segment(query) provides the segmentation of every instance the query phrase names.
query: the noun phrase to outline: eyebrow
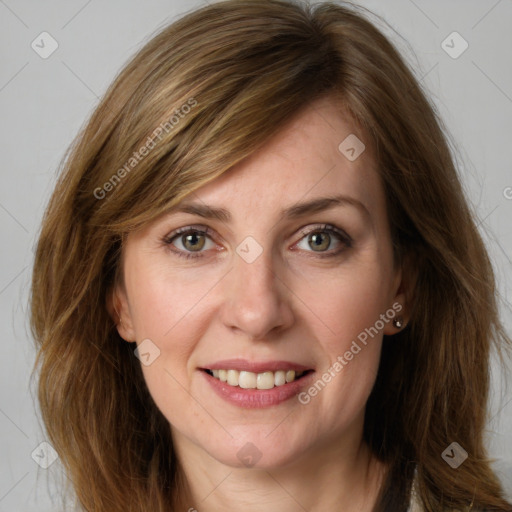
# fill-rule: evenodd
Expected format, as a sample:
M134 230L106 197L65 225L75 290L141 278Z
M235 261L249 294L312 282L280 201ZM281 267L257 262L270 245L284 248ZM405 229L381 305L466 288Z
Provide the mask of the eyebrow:
M355 207L365 215L370 217L369 211L363 203L351 197L343 195L336 195L338 196L316 198L310 201L297 204L284 209L279 213L283 217L293 219L299 218L309 214L315 213L341 206L350 206ZM182 203L173 208L170 213L175 213L182 212L197 215L204 218L211 219L216 219L226 223L231 221L231 213L227 210L223 208L218 208L198 203Z

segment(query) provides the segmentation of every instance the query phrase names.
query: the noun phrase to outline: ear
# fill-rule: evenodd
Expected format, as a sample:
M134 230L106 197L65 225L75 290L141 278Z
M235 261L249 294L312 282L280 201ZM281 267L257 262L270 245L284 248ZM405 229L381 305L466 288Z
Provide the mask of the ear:
M119 334L125 341L130 342L136 341L135 330L134 330L128 301L126 291L123 285L117 282L109 291L107 295L107 311L116 325Z
M388 307L396 313L392 320L400 319L402 323L401 327L396 327L392 321L387 323L383 331L385 335L392 335L404 329L411 319L411 314L413 307L414 292L418 276L417 273L417 266L411 253L406 253L402 258L401 264L396 271L393 286L394 296Z

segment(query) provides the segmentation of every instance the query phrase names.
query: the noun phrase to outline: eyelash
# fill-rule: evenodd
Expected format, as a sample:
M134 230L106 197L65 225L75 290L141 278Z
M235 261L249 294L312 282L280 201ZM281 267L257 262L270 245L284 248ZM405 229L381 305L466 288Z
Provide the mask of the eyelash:
M172 252L180 257L188 259L202 257L203 250L195 253L182 251L181 249L171 249L172 243L179 235L193 233L200 235L210 236L213 232L207 227L186 226L178 229L163 238L163 243L168 246ZM326 232L330 234L334 234L337 239L346 247L333 252L325 253L320 252L314 257L321 258L326 258L338 256L347 248L352 247L352 241L351 237L341 230L330 224L322 224L316 226L312 229L308 230L301 230L302 237L299 241L306 236L312 233L322 232ZM306 251L309 252L316 252L314 251Z

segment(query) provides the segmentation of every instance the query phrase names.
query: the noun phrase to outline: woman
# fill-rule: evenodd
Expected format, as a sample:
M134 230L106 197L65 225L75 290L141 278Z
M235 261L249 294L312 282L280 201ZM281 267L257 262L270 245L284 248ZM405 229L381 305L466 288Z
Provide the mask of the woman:
M467 203L437 116L410 71L388 40L353 7L327 3L310 6L279 0L217 2L185 16L152 39L121 72L77 140L46 212L35 259L32 296L32 328L39 347L39 398L48 436L65 465L81 509L106 511L233 510L302 510L387 511L510 510L483 447L490 349L510 343L497 317L493 271Z

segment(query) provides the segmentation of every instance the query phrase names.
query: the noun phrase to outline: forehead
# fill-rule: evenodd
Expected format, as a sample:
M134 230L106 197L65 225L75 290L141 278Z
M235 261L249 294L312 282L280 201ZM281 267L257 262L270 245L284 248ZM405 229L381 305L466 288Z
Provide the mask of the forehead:
M222 203L234 208L239 207L255 211L259 214L280 210L296 202L309 200L320 196L347 195L363 203L369 211L373 210L377 216L385 211L384 193L368 138L350 119L334 99L327 97L314 102L299 113L275 136L258 150L224 174L194 192L193 196L208 204Z

